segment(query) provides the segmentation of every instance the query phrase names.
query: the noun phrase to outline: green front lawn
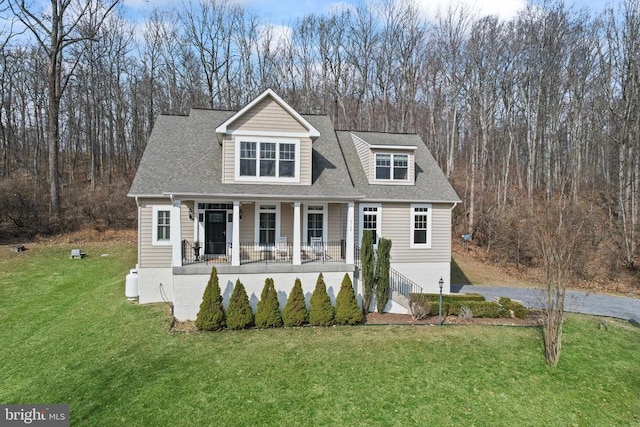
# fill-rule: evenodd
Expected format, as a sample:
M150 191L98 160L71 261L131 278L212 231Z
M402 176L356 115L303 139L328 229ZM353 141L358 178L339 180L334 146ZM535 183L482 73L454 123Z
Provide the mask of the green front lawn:
M210 333L171 333L167 305L137 305L124 298L124 277L135 262L135 248L121 243L82 247L89 254L84 260L69 260L70 247L36 247L18 255L4 248L0 256L0 403L70 403L72 425L176 425L363 425L518 425L640 425L640 329L622 321L570 315L565 327L563 354L557 369L545 365L539 329L531 328L462 326L454 327L375 326L262 330ZM608 330L598 329L599 322L607 322Z

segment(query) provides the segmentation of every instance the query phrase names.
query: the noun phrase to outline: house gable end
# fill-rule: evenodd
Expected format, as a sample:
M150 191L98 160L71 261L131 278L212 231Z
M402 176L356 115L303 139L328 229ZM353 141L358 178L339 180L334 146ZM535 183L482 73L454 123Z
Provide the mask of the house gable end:
M215 129L220 138L227 134L250 132L259 132L268 136L286 135L304 137L315 139L321 134L304 118L272 90L268 89L246 106Z

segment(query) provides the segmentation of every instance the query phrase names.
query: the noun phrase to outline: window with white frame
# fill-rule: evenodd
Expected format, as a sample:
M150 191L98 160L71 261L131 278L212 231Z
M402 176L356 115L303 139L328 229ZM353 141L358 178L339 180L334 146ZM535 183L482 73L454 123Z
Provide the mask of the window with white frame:
M431 247L431 220L432 210L431 205L419 205L411 204L411 238L410 247L415 248L427 248Z
M377 248L377 243L381 236L381 214L382 206L378 204L374 205L360 205L360 227L359 240L358 245L361 241L364 230L371 230L375 232L374 244Z
M376 180L389 180L404 181L408 180L408 168L409 158L408 154L376 153L375 157L376 163Z
M243 141L240 144L240 170L239 172L240 176L256 176L256 162L257 142Z
M153 222L152 245L167 245L171 243L170 238L171 240L170 231L171 211L169 207L165 206L153 206Z
M299 143L297 140L287 139L280 140L272 138L260 138L260 140L240 140L237 158L237 170L236 177L241 180L251 179L253 178L258 179L295 181L299 176Z

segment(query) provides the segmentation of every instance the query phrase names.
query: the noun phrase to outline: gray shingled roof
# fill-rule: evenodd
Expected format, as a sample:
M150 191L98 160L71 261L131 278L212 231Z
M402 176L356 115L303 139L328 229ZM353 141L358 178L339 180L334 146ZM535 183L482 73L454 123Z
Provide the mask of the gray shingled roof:
M322 135L314 141L312 158L313 172L312 186L294 185L250 184L223 184L221 180L222 174L221 148L214 129L231 116L234 112L209 110L191 110L189 116L159 116L148 142L129 193L130 196L160 196L168 194L211 196L232 195L239 197L261 196L280 197L355 199L362 198L363 194L358 192L352 184L330 119L326 116L304 116Z
M459 202L460 199L426 146L417 134L397 134L370 132L360 132L338 131L337 135L354 184L358 191L366 195L365 201L401 201L424 202ZM353 141L352 133L361 139L372 145L416 146L415 158L416 166L416 175L415 186L405 185L391 185L369 184Z
M312 186L260 184L225 184L221 182L222 173L221 148L214 129L235 113L230 111L205 110L193 109L188 116L160 115L156 121L130 190L129 196L161 196L169 194L200 196L234 196L239 198L264 197L280 198L285 197L293 198L391 200L446 202L460 201L458 197L424 144L417 135L406 135L357 132L358 136L373 145L414 145L418 147L416 155L417 175L416 186L369 185L349 132L335 132L329 116L303 115L322 135L314 141L312 159L313 171Z

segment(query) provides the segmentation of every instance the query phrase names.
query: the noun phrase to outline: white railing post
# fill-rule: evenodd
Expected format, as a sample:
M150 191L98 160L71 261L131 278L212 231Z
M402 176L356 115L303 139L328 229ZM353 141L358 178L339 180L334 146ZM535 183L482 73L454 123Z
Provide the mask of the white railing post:
M178 267L182 266L182 248L181 225L181 200L177 199L172 199L172 207L170 215L170 236L172 247L172 264L174 267Z
M240 235L240 203L238 200L234 200L233 205L233 214L232 216L233 220L232 227L232 239L231 262L232 266L240 266L240 241L239 243Z
M301 228L301 202L294 202L293 235L293 256L292 261L293 265L301 265Z
M348 202L347 220L346 243L345 264L354 264L355 262L354 254L355 242L354 217L354 202Z

